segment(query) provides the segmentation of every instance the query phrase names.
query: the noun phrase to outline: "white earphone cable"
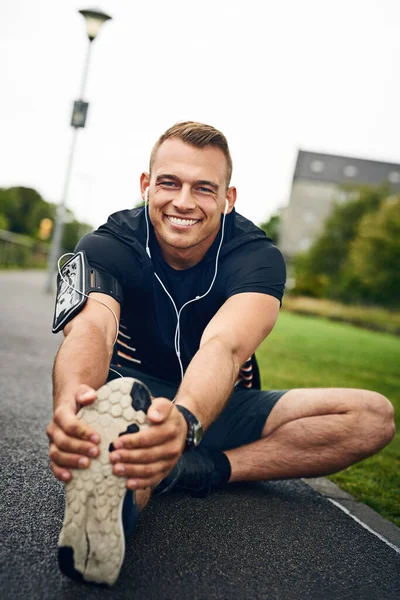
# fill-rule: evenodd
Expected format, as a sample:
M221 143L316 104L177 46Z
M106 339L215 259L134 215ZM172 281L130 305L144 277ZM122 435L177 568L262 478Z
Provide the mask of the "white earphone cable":
M175 351L179 364L181 375L181 380L183 380L184 374L180 351L180 341L181 335L180 320L183 309L188 305L204 298L209 294L215 282L218 271L218 265L219 257L224 237L225 222L227 209L224 210L221 232L221 239L217 250L214 273L212 280L209 287L205 293L188 301L178 310L174 301L158 274L154 270L154 275L171 302L177 318L177 323L174 338L174 345ZM67 256L74 256L74 253L64 253L58 260L57 267L59 276L67 286L76 292L101 304L111 311L116 323L116 333L113 345L117 342L119 331L119 323L118 318L113 309L104 302L96 298L89 296L69 283L62 274L60 263L63 258ZM144 209L146 225L146 243L145 247L147 255L151 258L149 246L149 240L150 234L148 216L148 201L149 187L147 187L145 193L145 205ZM123 377L119 372L109 367L110 371L115 372L118 376Z
M145 214L146 228L146 243L145 247L147 255L151 258L151 255L149 247L149 240L150 234L149 230L148 211L148 203L149 187L147 187L145 191L145 211L144 209Z
M154 270L154 275L171 302L177 318L177 323L174 338L174 345L175 351L179 364L181 375L181 380L183 380L184 374L183 366L181 358L180 345L180 340L181 336L180 329L180 319L183 309L190 304L206 297L210 292L216 279L218 271L218 261L224 237L225 222L228 205L226 201L221 230L221 239L217 250L214 274L210 285L205 293L188 301L178 310L176 305L171 295L157 273ZM146 224L146 252L151 259L151 255L149 247L149 240L150 234L148 216L148 202L149 187L147 187L145 191L145 205L144 209Z

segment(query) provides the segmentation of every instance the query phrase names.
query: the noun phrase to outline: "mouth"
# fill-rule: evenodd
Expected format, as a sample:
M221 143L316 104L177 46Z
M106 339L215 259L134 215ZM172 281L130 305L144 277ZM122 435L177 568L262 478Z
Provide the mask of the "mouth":
M197 219L191 219L178 217L174 216L166 215L167 220L173 225L175 226L182 227L187 227L185 228L191 227L197 224L200 221Z

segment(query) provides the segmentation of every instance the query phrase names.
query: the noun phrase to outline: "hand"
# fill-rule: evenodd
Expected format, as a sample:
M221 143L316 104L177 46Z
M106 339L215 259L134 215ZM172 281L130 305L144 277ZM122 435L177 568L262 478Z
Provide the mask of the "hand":
M178 460L184 450L187 431L187 424L184 418L171 401L165 398L155 398L152 402L147 415L152 426L138 433L123 435L113 442L115 451L110 454L114 474L128 479L127 484L128 489L143 489L155 485L169 473Z
M69 403L63 402L55 409L52 420L46 430L50 443L49 452L51 470L57 479L66 482L72 478L71 469L87 468L90 464L90 457L96 457L99 453L98 445L100 441L100 437L96 431L78 419L76 415L81 406L92 404L96 398L95 390L86 385L80 385L75 394L73 401Z

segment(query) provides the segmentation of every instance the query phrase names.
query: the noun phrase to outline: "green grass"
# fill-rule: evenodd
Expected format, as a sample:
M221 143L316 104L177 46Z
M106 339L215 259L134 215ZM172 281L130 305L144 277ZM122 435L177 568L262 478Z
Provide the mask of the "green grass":
M300 387L350 387L374 390L383 394L390 399L395 408L398 430L400 423L400 339L392 335L360 329L353 326L317 318L282 312L273 331L257 352L264 389L284 389ZM365 503L400 527L400 431L392 442L378 454L359 463L330 478L359 500Z
M365 306L344 304L336 301L325 299L286 295L283 301L283 310L299 314L322 317L355 325L368 329L396 334L400 334L400 312L379 307L369 307Z

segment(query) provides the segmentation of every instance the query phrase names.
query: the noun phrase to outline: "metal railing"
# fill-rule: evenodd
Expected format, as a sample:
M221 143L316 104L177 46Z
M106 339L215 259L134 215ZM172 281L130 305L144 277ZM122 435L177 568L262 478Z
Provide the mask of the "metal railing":
M0 268L10 268L14 267L25 268L45 268L48 260L48 245L42 242L33 239L23 235L18 234L5 230L0 230Z

